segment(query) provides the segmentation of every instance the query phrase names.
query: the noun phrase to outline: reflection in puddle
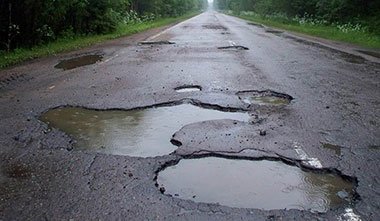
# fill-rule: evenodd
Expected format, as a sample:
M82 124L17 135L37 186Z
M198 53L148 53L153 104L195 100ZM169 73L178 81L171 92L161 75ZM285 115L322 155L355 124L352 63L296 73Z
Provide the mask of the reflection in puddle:
M291 100L293 99L291 96L274 92L268 91L260 92L254 91L250 91L252 92L244 92L238 93L239 98L245 103L248 104L264 105L281 106L290 104Z
M194 85L187 85L183 86L175 88L175 91L179 93L195 92L201 91L202 90L201 86L196 85L192 86Z
M341 155L341 151L342 147L340 146L327 143L322 143L323 148L329 149L335 152L335 154L340 156Z
M258 161L236 160L211 157L209 158L181 160L177 165L167 168L159 173L157 181L161 189L165 188L165 193L178 198L196 201L194 202L217 203L227 206L241 208L254 208L267 210L280 209L289 209L310 210L316 212L327 212L330 208L334 208L349 204L354 200L354 184L336 175L308 172L306 172L294 166L290 166L281 162L273 161Z
M190 104L184 104L176 106L164 107L125 111L98 111L79 108L65 108L53 109L42 115L41 120L45 122L51 127L59 129L70 135L77 141L76 148L84 150L93 150L99 152L120 155L124 155L144 157L150 157L166 155L172 152L177 148L170 143L171 136L185 125L197 122L222 119L229 119L241 121L248 121L250 116L246 113L233 113L201 108Z
M74 58L67 60L62 61L54 67L56 68L65 70L69 70L74 69L78 67L94 64L99 61L102 60L103 57L100 55L87 55L75 58Z

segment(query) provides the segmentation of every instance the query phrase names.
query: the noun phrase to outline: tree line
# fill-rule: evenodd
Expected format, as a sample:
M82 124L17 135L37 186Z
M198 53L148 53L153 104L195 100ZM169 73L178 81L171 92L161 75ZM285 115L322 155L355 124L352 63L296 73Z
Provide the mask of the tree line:
M222 10L231 10L238 14L242 11L252 11L261 15L272 15L277 13L281 13L290 18L298 16L299 17L303 17L305 16L326 21L331 24L339 22L344 23L359 23L369 28L369 31L380 34L380 0L215 0L214 3L216 7Z
M51 41L61 36L96 34L107 33L115 30L120 23L129 23L147 21L165 17L174 17L179 16L191 11L199 10L207 5L207 0L0 0L0 50L9 50L13 48L31 46Z

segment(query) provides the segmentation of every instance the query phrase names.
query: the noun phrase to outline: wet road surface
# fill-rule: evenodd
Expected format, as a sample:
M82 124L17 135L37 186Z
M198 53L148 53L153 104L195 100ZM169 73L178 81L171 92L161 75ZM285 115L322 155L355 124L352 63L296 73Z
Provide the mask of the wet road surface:
M355 55L335 49L308 39L250 24L245 21L214 12L207 12L161 32L157 29L109 42L79 51L37 60L0 72L0 92L1 120L0 145L0 220L112 219L133 220L340 220L376 220L380 215L380 169L378 163L380 155L380 66L378 58ZM334 179L355 184L354 199L335 207L324 208L322 213L317 213L308 207L288 210L276 207L267 209L241 206L235 202L199 201L171 196L159 182L159 176L170 168L196 158L209 158L252 161L252 163L285 161L284 168L290 165L298 171L334 175ZM118 153L100 153L94 148L77 148L78 142L73 135L58 126L51 127L39 119L54 108L76 108L103 112L140 110L183 105L196 106L203 109L249 114L249 121L232 119L226 115L226 119L215 118L186 121L182 128L176 128L171 137L164 136L170 148L176 149L170 154L145 157L126 156ZM341 193L333 196L334 200L344 200L346 196ZM90 58L90 65L72 58ZM133 132L144 142L144 133ZM145 122L141 130L150 129L149 122ZM200 89L177 91L188 87ZM129 124L115 119L116 124ZM85 66L73 68L72 63ZM276 200L275 190L271 203ZM285 180L283 185L289 187Z

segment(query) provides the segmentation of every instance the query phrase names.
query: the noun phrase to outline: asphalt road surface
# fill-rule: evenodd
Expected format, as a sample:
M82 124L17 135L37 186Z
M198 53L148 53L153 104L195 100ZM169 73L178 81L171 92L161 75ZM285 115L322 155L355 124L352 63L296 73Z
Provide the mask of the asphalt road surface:
M345 45L296 36L248 23L243 20L214 12L207 12L165 30L157 29L98 45L82 50L32 61L0 72L0 126L0 220L360 220L377 220L380 216L380 63L378 58L362 54ZM355 201L349 205L318 213L308 210L237 208L217 204L199 203L169 196L156 185L157 172L185 158L199 157L211 155L230 158L281 160L315 172L333 172L355 182L357 195ZM111 109L123 110L156 106L169 106L183 103L190 103L203 108L250 113L251 123L227 120L207 121L184 126L181 130L176 131L172 141L179 148L171 154L145 158L101 153L89 150L76 150L73 138L57 129L51 129L38 118L51 108L67 106L106 110ZM67 70L54 68L60 61L89 54L103 56L102 60L94 64ZM267 91L264 95L272 95L291 100L290 104L276 105L249 104L242 101L261 94L260 91ZM196 85L202 87L201 91L179 93L173 89L185 85ZM175 44L140 45L141 41L170 41Z

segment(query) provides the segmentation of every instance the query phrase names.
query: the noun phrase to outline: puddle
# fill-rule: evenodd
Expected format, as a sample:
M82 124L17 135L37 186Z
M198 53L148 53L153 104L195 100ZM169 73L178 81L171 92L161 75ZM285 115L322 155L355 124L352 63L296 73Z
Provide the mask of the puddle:
M341 150L343 147L336 145L335 145L328 143L322 143L323 148L331 150L335 152L335 154L340 156L341 154Z
M84 66L90 65L102 60L103 56L99 55L87 55L79 57L78 57L62 61L54 67L58 69L69 70Z
M227 29L227 28L221 25L203 25L202 27L206 29L218 30L222 30L226 31Z
M218 203L225 206L240 208L251 208L267 210L284 209L289 209L310 210L314 212L326 212L331 209L347 205L353 202L355 198L355 187L354 183L348 181L337 175L325 173L306 172L294 166L290 166L281 162L275 161L259 161L237 160L209 157L210 158L192 159L181 160L177 165L169 167L159 173L157 180L159 187L164 193L180 199L191 200L196 202L211 203Z
M171 45L176 43L169 41L143 41L145 42L140 42L141 45Z
M179 93L195 92L198 92L202 90L202 87L198 85L186 85L182 86L175 88L175 91Z
M368 55L378 58L380 58L380 52L369 51L361 50L357 50L357 51L365 54Z
M239 46L235 45L233 46L228 46L222 47L218 47L218 49L223 50L231 50L229 49L236 50L249 50L249 48L243 46Z
M206 109L189 104L182 104L176 106L160 107L126 111L116 110L99 111L80 108L60 108L51 110L42 115L40 119L52 128L56 128L70 135L76 142L75 149L84 150L89 150L108 154L144 157L152 157L165 155L174 151L177 147L170 143L173 134L179 130L185 125L203 121L225 119L229 119L241 121L249 121L249 114L245 113L231 112L226 112L210 109Z
M239 99L243 101L244 103L252 105L253 104L260 105L281 106L288 105L293 99L291 96L271 91L261 91L263 92L257 91L248 91L246 92L240 92L238 93Z

